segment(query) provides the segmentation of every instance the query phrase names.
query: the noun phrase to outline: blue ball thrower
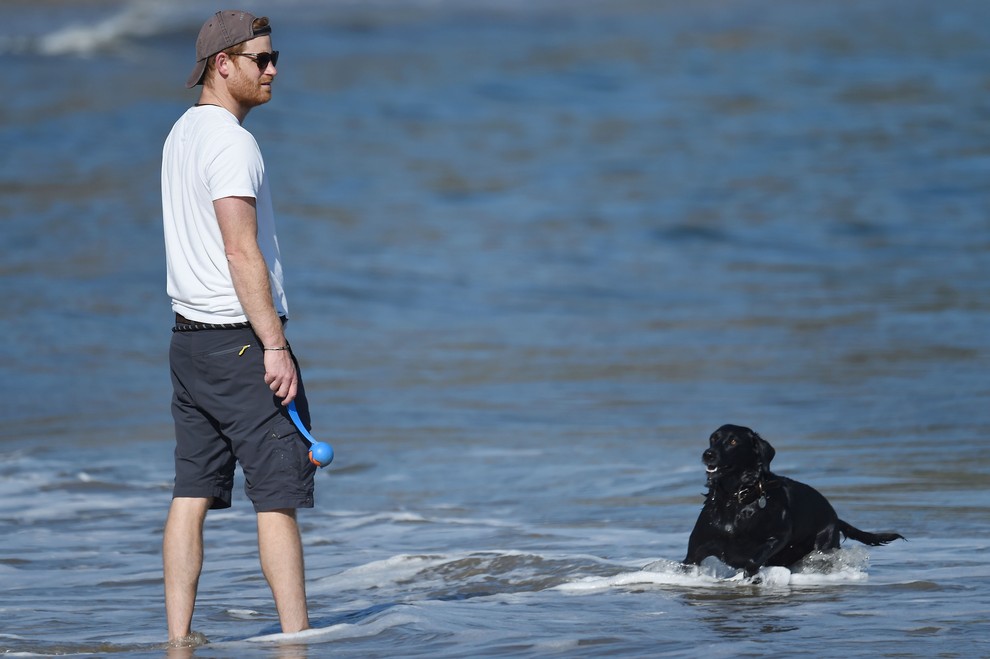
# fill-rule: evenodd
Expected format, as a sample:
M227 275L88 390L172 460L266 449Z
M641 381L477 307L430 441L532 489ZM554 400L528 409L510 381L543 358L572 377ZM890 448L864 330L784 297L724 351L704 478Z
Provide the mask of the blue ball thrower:
M293 400L287 407L290 418L303 436L310 444L309 458L310 462L319 468L325 467L332 462L334 455L333 449L328 443L317 441L310 433L305 426L300 418Z

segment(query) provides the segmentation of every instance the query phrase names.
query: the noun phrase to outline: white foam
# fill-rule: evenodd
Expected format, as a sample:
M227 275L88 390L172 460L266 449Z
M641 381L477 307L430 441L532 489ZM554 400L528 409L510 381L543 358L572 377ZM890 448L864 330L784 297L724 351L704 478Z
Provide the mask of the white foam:
M114 14L92 23L75 23L62 26L34 38L7 39L0 43L0 51L12 51L33 50L43 55L87 55L117 46L133 37L145 37L172 29L182 24L183 18L190 6L173 2L158 2L154 0L134 0Z
M753 578L746 577L743 571L732 568L712 557L706 559L698 566L689 566L666 559L657 560L638 570L602 577L586 577L559 585L556 589L569 592L589 592L640 585L674 586L696 588L755 586L762 588L777 588L795 586L811 587L826 584L859 582L867 579L868 554L863 548L853 547L826 554L813 554L797 565L793 570L778 566L763 567Z
M97 51L117 41L124 35L130 32L129 25L137 26L136 18L138 14L132 11L125 11L124 13L113 16L94 25L72 25L61 28L39 38L37 49L43 55L89 54Z
M380 587L384 584L410 580L425 570L449 562L450 558L442 555L398 555L382 560L373 561L318 580L315 585L321 587L332 584L335 589L351 589L358 590Z
M233 618L245 620L252 619L260 615L258 611L247 609L227 609L226 613Z
M250 643L283 643L287 642L302 643L323 642L334 640L356 639L373 637L393 628L413 624L424 624L424 618L404 612L384 614L378 619L357 624L347 623L340 623L320 628L312 628L304 631L293 633L279 633L252 637L245 640Z
M563 570L574 571L623 569L594 556L567 553L555 554L508 550L478 551L424 554L402 554L368 562L320 579L312 583L310 590L314 592L365 592L371 589L394 589L408 594L410 588L434 593L469 584L473 586L483 583L494 591L506 589L516 592L535 592L558 584L561 578L553 575Z

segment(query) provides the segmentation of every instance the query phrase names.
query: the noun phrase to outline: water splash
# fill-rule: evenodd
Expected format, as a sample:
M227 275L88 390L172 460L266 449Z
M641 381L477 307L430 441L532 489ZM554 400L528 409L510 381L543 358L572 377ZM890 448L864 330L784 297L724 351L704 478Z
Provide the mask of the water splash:
M763 567L754 577L747 577L744 572L731 567L712 557L706 558L700 565L691 566L667 559L661 559L648 564L639 570L607 576L586 577L559 585L558 590L575 592L603 590L621 587L648 585L699 588L746 586L758 586L762 588L776 588L794 586L814 586L826 584L859 582L868 579L867 569L869 557L865 549L857 546L828 553L817 552L808 556L792 569L778 566Z

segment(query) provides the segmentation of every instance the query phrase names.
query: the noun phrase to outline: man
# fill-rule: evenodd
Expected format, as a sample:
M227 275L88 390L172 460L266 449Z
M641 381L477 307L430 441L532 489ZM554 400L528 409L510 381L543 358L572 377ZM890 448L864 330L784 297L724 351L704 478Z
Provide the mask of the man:
M217 11L202 27L196 43L197 61L186 87L203 86L199 99L174 125L163 148L162 189L168 289L176 319L170 350L176 440L174 493L163 537L165 600L170 644L182 646L203 641L190 629L203 559L203 524L208 510L230 507L235 464L241 464L247 493L257 513L258 548L262 570L272 592L283 632L297 632L309 628L304 579L303 551L295 509L312 507L314 467L307 459L307 446L284 409L294 399L304 422L309 417L298 366L284 334L287 309L267 175L257 142L241 125L251 109L270 101L278 53L272 50L270 22L243 11Z

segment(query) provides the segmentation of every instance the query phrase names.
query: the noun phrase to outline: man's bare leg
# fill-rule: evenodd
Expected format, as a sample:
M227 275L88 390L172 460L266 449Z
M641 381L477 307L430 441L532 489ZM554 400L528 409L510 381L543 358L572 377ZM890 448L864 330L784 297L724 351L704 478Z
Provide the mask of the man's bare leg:
M203 563L203 524L212 500L208 498L180 498L173 498L165 527L163 542L163 564L167 623L170 642L179 641L191 634L191 625L200 575Z
M309 628L308 610L306 601L303 548L294 508L273 511L258 513L258 533L259 555L264 575L271 589L283 632L290 633L301 631Z

